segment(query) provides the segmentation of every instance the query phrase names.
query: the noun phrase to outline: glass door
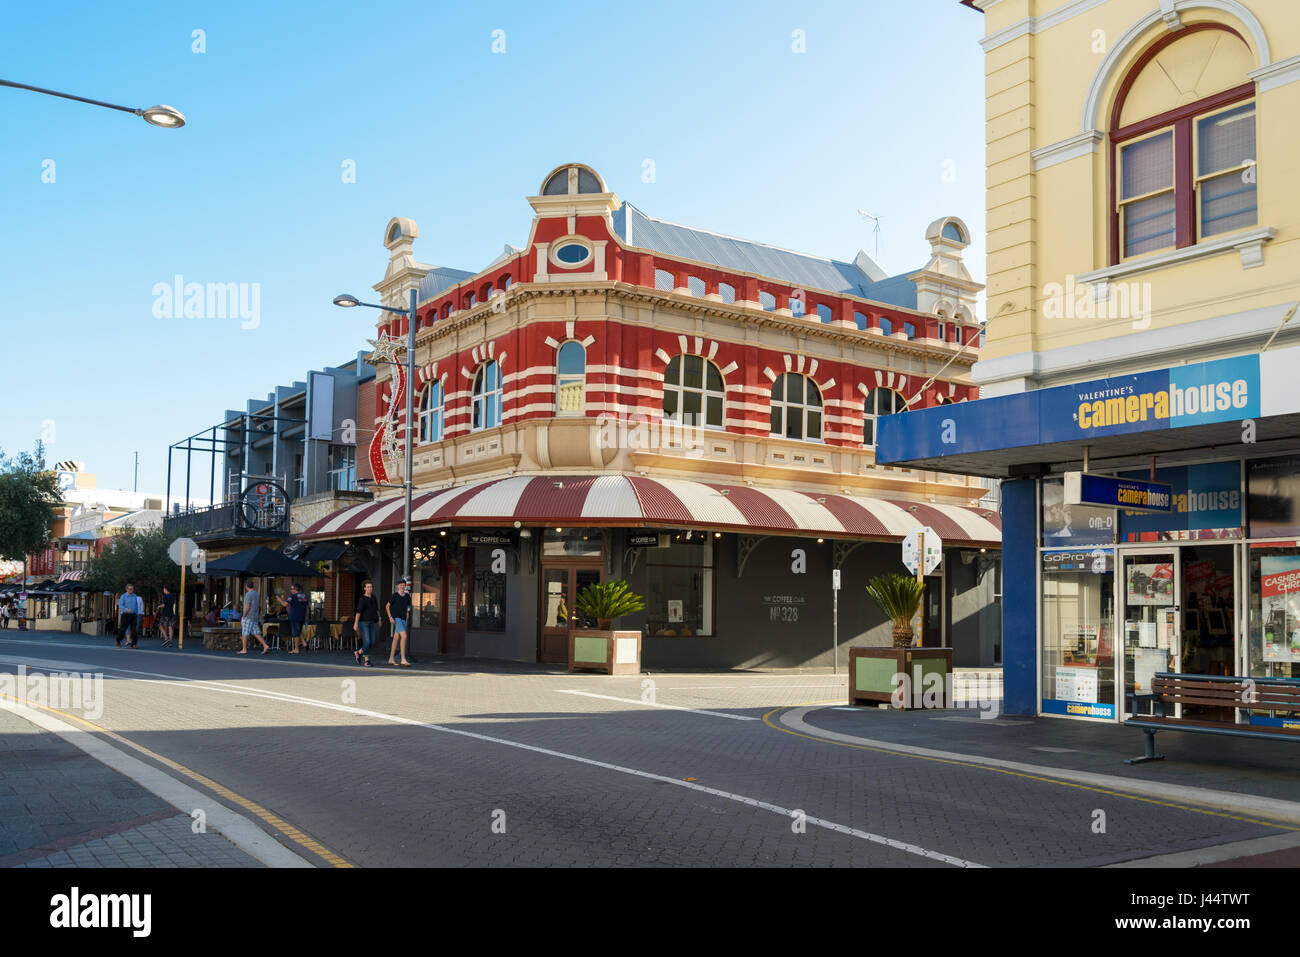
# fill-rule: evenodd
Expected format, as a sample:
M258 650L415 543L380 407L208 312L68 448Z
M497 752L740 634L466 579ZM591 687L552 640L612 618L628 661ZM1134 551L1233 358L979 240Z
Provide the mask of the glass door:
M1122 552L1122 573L1119 585L1123 611L1125 714L1130 714L1129 693L1150 694L1153 676L1158 673L1181 672L1181 575L1178 549L1126 551ZM1139 713L1150 713L1150 705L1145 703L1139 705Z
M570 635L574 629L597 627L597 623L583 618L579 615L576 605L576 595L590 583L602 581L600 565L543 565L542 571L541 626L539 630L538 661L550 663L567 663Z

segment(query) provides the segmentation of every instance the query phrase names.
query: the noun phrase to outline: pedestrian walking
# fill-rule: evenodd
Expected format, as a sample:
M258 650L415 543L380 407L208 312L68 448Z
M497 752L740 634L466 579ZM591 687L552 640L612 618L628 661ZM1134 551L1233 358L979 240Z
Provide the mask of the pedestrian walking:
M307 617L309 602L307 596L302 593L300 584L295 583L290 586L291 590L288 599L279 599L280 604L287 609L289 628L293 643L291 654L299 654L299 642ZM303 639L302 646L306 650L306 641Z
M376 631L379 620L379 605L373 593L373 582L367 579L363 584L363 595L357 598L354 617L354 629L361 637L361 648L354 651L354 656L359 664L371 667L369 652L375 641Z
M9 600L5 599L0 604L0 629L7 630L11 613L11 606Z
M385 608L392 628L392 642L390 648L389 664L395 666L399 663L393 659L400 646L401 659L400 666L411 667L406 654L408 636L407 630L412 601L407 589L410 583L406 578L397 583L395 593L391 595Z
M119 632L115 642L120 648L125 638L127 647L138 648L138 632L140 625L140 619L143 615L144 609L143 599L135 593L134 585L129 583L125 585L126 591L119 599L118 603L119 619Z
M262 655L268 654L272 649L262 636L261 621L260 595L251 579L245 583L245 591L241 621L241 637L242 649L235 654L246 655L248 650L248 639L251 635L256 637L262 645Z
M172 593L168 585L163 585L163 594L156 615L156 622L159 635L162 639L162 647L172 645L174 629L177 621L177 595Z

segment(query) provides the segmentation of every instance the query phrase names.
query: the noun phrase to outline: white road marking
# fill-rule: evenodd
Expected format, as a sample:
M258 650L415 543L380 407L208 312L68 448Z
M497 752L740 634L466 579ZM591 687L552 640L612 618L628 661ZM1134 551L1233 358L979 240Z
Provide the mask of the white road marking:
M560 693L577 695L632 704L644 707L653 707L690 712L697 714L747 721L757 721L759 718L702 709L698 709L662 703L644 701L640 699L619 697L569 689L553 689Z
M73 726L45 712L5 698L4 709L17 714L33 724L57 735L105 765L133 780L187 816L202 808L206 816L206 825L218 832L252 857L269 867L312 868L310 862L279 843L250 820L163 771L94 736L91 732Z
M278 692L252 691L218 682L104 666L101 670L151 678L180 687L207 690L300 704L459 736L544 755L644 779L664 783L775 813L792 820L801 812L743 795L668 776L471 731L429 723L376 711ZM805 814L802 819L805 823L914 855L960 867L983 868L979 863L935 851L910 843ZM59 663L60 667L88 669L95 667L86 663ZM0 656L1 662L8 656Z

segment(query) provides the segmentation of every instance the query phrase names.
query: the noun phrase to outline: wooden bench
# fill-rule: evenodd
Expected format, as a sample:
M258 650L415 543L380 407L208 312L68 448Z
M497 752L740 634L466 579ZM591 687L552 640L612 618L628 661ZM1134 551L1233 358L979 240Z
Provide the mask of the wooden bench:
M1150 694L1129 693L1131 717L1124 722L1125 726L1141 728L1146 735L1144 756L1125 760L1128 765L1164 759L1164 755L1155 753L1154 738L1158 731L1175 731L1278 740L1300 741L1300 717L1296 721L1295 729L1173 717L1166 713L1167 705L1197 706L1268 711L1279 717L1286 714L1300 715L1300 679L1251 678L1189 674L1158 673L1154 676ZM1160 713L1152 715L1137 715L1137 703L1149 700Z

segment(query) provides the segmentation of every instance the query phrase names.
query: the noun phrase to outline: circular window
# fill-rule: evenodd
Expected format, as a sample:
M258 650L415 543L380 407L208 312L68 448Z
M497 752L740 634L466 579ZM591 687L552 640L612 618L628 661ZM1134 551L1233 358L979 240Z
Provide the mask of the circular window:
M553 258L557 263L571 267L583 264L591 257L591 250L583 244L575 242L568 242L560 245L554 249Z

